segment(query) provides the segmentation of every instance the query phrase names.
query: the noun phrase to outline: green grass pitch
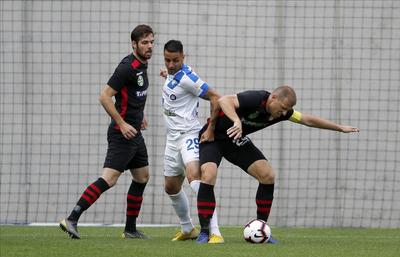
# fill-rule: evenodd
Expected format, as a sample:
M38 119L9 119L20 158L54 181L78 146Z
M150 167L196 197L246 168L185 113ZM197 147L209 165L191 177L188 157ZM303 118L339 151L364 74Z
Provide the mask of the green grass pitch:
M345 229L311 228L272 228L273 234L279 241L279 245L261 244L257 245L245 242L242 237L242 227L221 227L225 240L225 244L215 245L198 245L195 241L171 242L170 239L178 228L140 228L152 238L148 240L125 240L120 237L123 228L107 227L79 227L82 240L72 240L57 227L4 226L0 226L0 257L11 257L15 256L28 257L33 256L50 257L99 257L103 256L112 257L124 257L133 256L154 257L152 256L194 257L205 256L209 257L264 256L283 256L308 257L312 256L325 257L333 256L338 257L371 256L400 256L400 229Z

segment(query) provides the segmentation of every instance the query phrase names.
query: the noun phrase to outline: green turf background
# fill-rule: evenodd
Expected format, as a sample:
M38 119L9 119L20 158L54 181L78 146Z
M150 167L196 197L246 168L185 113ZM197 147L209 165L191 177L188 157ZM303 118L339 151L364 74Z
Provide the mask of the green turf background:
M227 256L231 257L240 256L319 256L351 257L358 256L400 256L400 229L349 229L307 228L272 228L273 234L279 241L279 245L272 245L268 244L256 245L245 242L242 237L242 228L236 227L221 227L226 243L218 245L198 245L195 241L171 242L170 239L178 228L140 228L152 238L148 240L125 240L120 237L123 228L107 227L79 227L82 240L72 240L57 227L0 226L0 257L6 257L19 256L24 257L33 256L48 257L46 256L92 257L106 256L110 257L145 256L172 256L193 257L197 256L218 257Z

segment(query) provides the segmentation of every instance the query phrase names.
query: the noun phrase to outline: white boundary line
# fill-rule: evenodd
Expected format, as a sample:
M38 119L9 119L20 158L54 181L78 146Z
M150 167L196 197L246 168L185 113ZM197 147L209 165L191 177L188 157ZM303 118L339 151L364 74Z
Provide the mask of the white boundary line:
M54 226L59 226L59 223L45 223L36 222L32 223L28 223L14 224L10 223L10 224L5 223L1 223L0 226L45 226L49 227ZM81 227L123 227L126 225L121 223L113 224L91 223L79 223L80 228ZM137 227L179 227L179 224L137 224Z

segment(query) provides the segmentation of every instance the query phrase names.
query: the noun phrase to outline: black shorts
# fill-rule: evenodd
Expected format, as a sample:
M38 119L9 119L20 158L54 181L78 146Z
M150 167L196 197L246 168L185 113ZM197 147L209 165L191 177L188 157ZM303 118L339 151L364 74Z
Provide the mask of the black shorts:
M143 136L140 134L129 140L124 137L121 132L114 129L110 127L107 134L108 146L107 154L104 163L103 168L111 168L123 172L126 170L148 166L148 155L147 150Z
M208 162L212 162L219 166L221 161L223 157L231 163L241 168L246 172L249 166L253 163L258 160L267 160L263 154L252 142L247 136L235 142L231 140L222 140L211 142L201 143L199 155L200 155L200 165Z

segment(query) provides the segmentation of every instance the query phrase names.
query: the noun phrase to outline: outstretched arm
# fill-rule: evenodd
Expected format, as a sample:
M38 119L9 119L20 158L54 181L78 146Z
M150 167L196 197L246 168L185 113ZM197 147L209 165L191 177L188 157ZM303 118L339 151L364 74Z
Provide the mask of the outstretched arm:
M358 132L360 132L358 128L346 125L343 125L337 124L331 121L327 120L308 114L306 114L302 113L301 116L300 121L299 119L298 123L311 127L315 127L316 128L332 130L345 133Z
M219 93L215 90L211 88L209 88L209 89L206 93L204 99L209 100L210 102L210 117L208 126L206 130L202 135L200 139L200 143L208 141L210 142L214 141L214 131L216 122L220 108L218 102L218 100L220 97Z

